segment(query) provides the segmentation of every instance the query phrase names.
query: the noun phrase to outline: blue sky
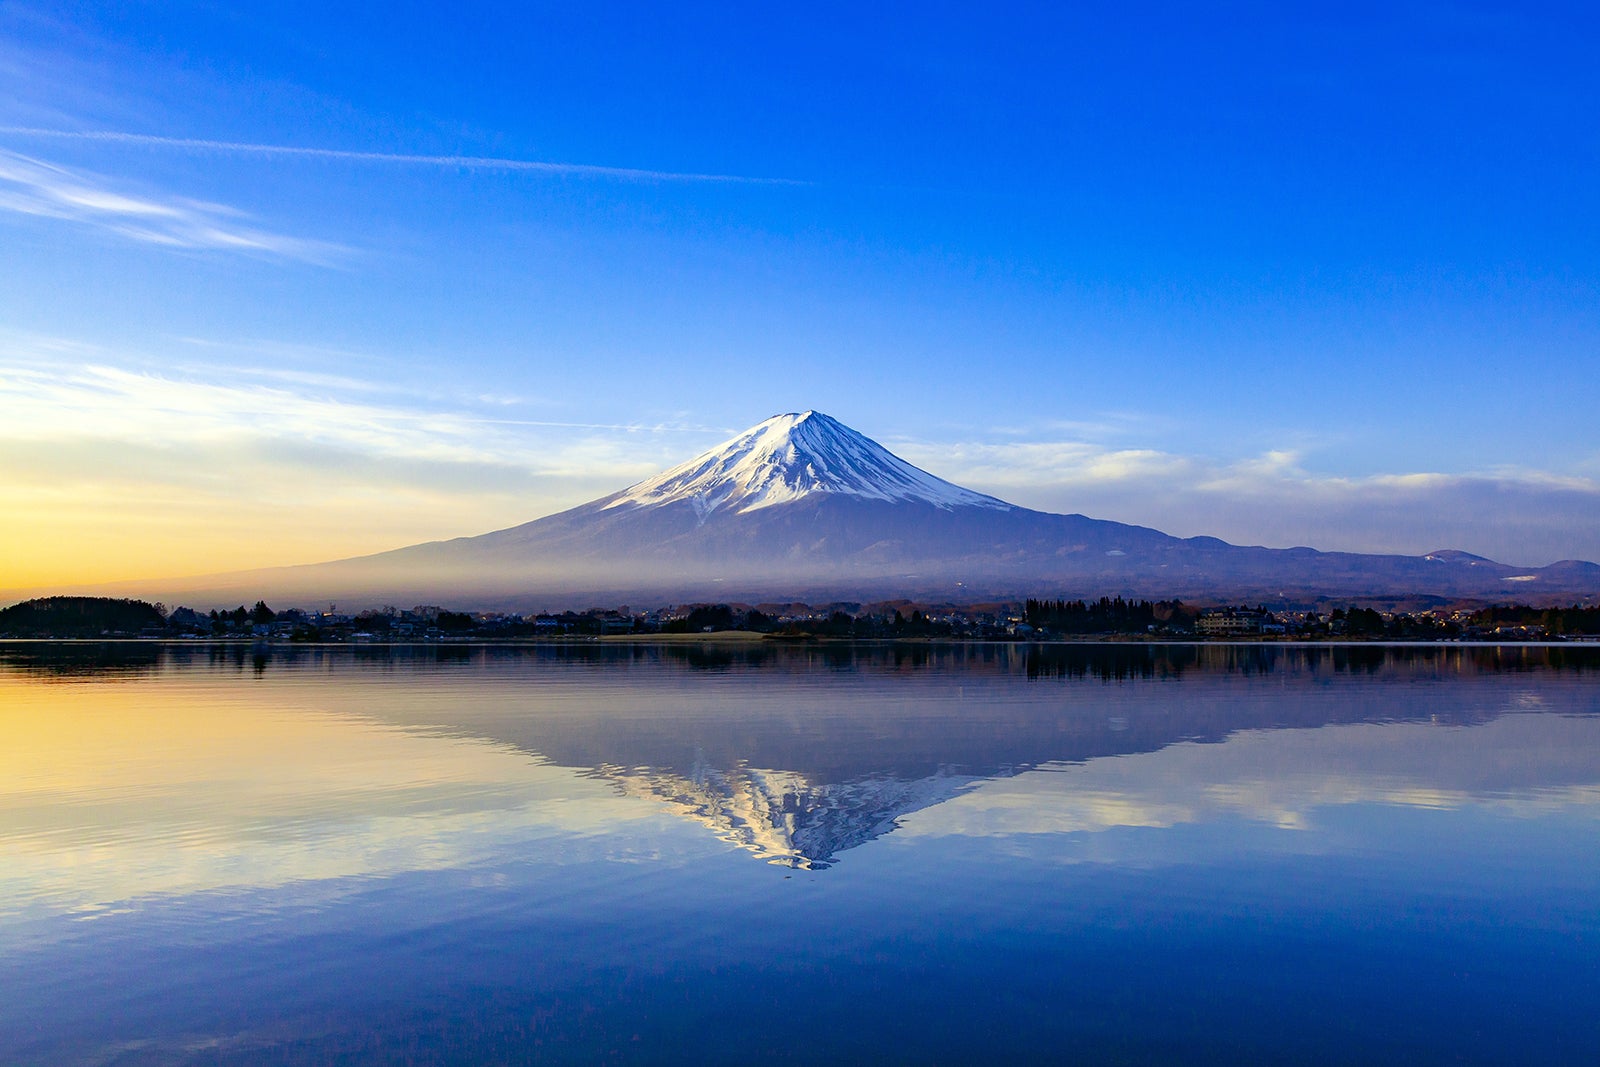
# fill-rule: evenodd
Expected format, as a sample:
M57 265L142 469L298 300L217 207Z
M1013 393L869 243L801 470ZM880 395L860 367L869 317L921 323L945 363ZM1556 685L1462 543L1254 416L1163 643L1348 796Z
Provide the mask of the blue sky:
M1021 503L1257 543L1415 552L1456 546L1525 564L1600 555L1600 133L1596 17L1583 5L1379 4L1304 15L1280 5L811 6L782 12L737 6L431 5L19 4L0 7L0 406L0 503L13 517L0 586L321 559L514 524L620 487L780 410L823 409L938 474Z

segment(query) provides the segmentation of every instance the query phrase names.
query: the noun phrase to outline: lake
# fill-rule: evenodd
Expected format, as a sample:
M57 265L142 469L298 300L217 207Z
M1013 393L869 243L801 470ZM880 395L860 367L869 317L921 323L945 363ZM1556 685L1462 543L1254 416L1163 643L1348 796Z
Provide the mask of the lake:
M764 644L327 647L10 643L0 656L0 1064L515 1064L519 1063L1600 1064L1600 647Z

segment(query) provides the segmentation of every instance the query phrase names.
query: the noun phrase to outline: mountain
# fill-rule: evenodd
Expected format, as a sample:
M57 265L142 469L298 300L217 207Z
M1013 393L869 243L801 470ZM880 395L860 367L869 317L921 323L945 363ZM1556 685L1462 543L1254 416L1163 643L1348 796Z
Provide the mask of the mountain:
M1211 537L1180 538L1124 523L1030 510L947 482L904 461L870 439L821 412L776 415L697 457L609 496L508 529L325 564L227 576L229 587L254 596L404 602L425 600L525 606L575 606L645 599L860 599L895 596L949 599L1034 595L1266 599L1380 595L1542 599L1600 593L1600 565L1570 560L1543 568L1517 568L1449 549L1417 557L1236 546Z

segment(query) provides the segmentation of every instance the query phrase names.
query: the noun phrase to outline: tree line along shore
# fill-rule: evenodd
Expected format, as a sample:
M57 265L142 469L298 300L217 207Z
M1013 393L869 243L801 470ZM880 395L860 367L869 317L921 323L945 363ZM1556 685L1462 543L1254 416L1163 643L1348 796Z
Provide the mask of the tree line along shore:
M369 608L352 614L294 608L275 610L260 600L251 608L202 611L133 599L60 596L32 599L0 610L0 639L239 639L314 642L511 640L737 633L784 638L1029 640L1122 638L1314 640L1561 640L1600 637L1600 607L1542 607L1511 604L1397 611L1349 605L1299 610L1270 610L1264 605L1191 606L1183 601L1036 599L969 606L840 602L823 605L698 603L638 611L627 607L527 614L455 611L435 606Z

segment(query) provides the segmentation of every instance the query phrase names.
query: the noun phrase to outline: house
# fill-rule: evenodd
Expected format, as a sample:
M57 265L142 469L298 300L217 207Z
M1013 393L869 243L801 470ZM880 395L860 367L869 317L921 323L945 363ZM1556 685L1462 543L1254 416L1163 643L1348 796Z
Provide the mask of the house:
M1226 608L1202 611L1195 624L1198 634L1210 636L1252 636L1270 632L1283 633L1285 628L1269 613L1256 610Z

